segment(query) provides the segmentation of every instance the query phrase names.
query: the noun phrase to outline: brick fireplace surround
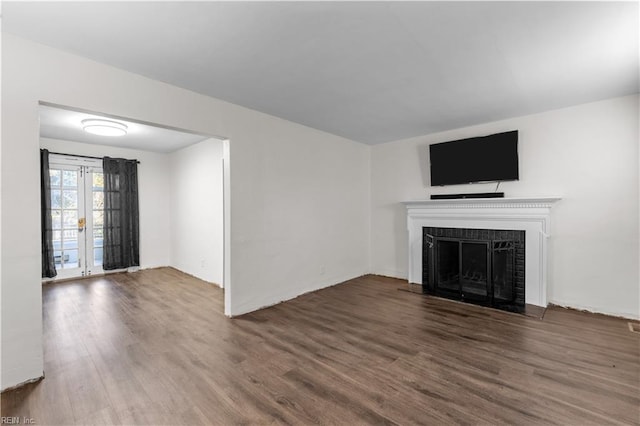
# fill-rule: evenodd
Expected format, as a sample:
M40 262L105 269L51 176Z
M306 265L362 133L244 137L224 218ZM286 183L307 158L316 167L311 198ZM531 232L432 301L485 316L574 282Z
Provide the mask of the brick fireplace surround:
M525 243L525 304L547 307L547 262L548 240L550 232L551 206L561 197L544 197L542 198L508 198L408 201L403 203L407 209L407 225L409 237L409 248L408 282L414 284L422 284L422 257L423 227L511 230L524 230L526 234Z

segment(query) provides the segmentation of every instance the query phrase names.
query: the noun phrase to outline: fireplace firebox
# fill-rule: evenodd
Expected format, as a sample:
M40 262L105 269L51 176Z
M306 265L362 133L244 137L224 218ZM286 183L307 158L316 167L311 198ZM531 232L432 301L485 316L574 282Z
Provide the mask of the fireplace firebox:
M525 305L525 278L524 274L525 250L525 230L503 230L423 227L423 289L424 293L515 312L523 312Z

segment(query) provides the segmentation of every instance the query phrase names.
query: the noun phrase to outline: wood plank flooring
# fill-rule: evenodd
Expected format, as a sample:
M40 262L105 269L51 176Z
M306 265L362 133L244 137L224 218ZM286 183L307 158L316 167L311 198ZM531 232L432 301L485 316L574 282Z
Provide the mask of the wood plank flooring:
M234 320L223 317L223 291L170 268L163 268L43 286L45 380L2 394L2 416L30 417L38 424L333 424L337 425L384 424L556 424L565 425L640 424L640 334L630 332L625 320L555 308L548 309L543 320L401 291L404 281L372 276L361 277Z

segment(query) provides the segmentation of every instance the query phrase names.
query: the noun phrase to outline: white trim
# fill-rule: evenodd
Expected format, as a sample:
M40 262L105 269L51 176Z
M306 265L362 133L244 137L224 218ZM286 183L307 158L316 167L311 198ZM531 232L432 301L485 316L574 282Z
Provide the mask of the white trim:
M550 233L550 210L552 205L561 199L560 197L545 197L543 198L516 198L470 199L412 201L403 202L407 209L407 227L409 235L408 244L409 261L408 278L409 283L422 284L422 227L446 227L455 228L521 230L525 230L525 303L547 307L547 243Z
M230 179L231 175L230 150L230 139L223 140L223 156L222 160L223 178L223 228L224 226L223 237L223 281L222 286L224 289L224 315L231 317L233 313L231 307L232 297L231 274L231 192Z

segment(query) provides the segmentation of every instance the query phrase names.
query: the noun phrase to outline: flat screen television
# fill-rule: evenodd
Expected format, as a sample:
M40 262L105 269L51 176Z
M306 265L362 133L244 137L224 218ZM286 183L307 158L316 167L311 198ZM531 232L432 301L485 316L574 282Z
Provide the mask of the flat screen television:
M519 176L518 159L518 130L507 132L434 144L430 145L430 164L431 186L439 186L483 182L518 180Z

